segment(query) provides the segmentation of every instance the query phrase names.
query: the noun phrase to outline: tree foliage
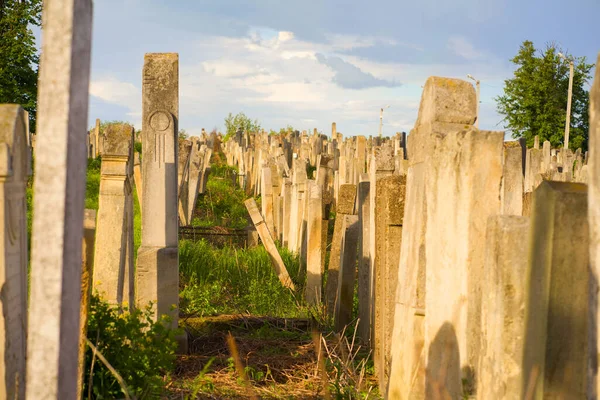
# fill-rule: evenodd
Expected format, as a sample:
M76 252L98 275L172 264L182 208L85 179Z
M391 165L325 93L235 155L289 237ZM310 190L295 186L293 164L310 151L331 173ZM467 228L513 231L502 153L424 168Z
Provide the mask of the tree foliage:
M0 0L0 103L10 103L19 104L30 113L30 131L35 132L37 94L37 87L39 56L36 49L35 38L31 26L41 26L41 18L42 0Z
M498 112L503 115L508 128L512 133L513 138L525 137L528 146L532 147L535 135L539 135L540 141L549 140L553 147L563 147L569 80L569 63L560 58L558 53L562 53L574 63L573 88L571 114L569 147L575 149L581 147L585 150L587 146L588 134L588 107L589 95L585 85L591 77L592 64L588 64L585 57L573 57L563 51L555 44L549 44L543 52L538 52L531 41L524 41L517 54L511 61L518 67L514 73L514 77L505 81L504 94L496 98Z
M257 132L261 130L261 126L258 120L253 121L242 112L240 112L234 116L231 112L225 119L225 124L226 132L225 139L227 139L233 135L239 130L250 132Z

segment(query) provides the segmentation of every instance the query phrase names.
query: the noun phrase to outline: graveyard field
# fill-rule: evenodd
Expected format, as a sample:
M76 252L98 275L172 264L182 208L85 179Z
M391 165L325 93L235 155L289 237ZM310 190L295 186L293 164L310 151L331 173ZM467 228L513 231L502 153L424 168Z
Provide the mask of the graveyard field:
M198 241L182 240L179 245L180 289L180 326L184 327L188 335L188 355L178 356L172 378L166 386L171 398L193 398L242 399L254 397L279 399L326 398L325 390L329 390L334 398L379 398L368 350L361 346L352 328L343 336L335 335L319 309L307 306L303 299L298 256L278 245L278 250L296 287L295 293L282 286L273 271L268 254L262 245L246 248L215 245L212 239ZM249 217L243 202L248 196L234 181L234 169L226 165L222 154L214 153L206 191L199 199L191 225L214 228L218 232L247 226ZM237 351L245 376L242 380L231 352ZM320 339L326 343L322 348L321 365L316 347ZM235 351L228 342L229 333L235 339Z

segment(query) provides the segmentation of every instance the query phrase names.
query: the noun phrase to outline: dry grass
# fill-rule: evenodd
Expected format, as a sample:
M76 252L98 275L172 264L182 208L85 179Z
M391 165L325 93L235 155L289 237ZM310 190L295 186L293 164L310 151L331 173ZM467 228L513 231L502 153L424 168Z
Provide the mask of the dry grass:
M213 317L188 321L188 329L192 333L191 354L178 357L176 370L168 387L171 399L314 399L331 398L329 391L336 381L340 385L354 385L353 379L359 380L364 388L373 387L375 379L365 372L364 363L357 359L358 347L351 345L352 341L331 335L324 337L316 332L311 335L310 321L305 319L289 319L266 317L251 317L238 315ZM353 368L356 361L358 373L348 374ZM335 378L342 371L342 380ZM352 388L359 395L360 387ZM232 339L227 340L230 332ZM378 398L372 395L367 398Z

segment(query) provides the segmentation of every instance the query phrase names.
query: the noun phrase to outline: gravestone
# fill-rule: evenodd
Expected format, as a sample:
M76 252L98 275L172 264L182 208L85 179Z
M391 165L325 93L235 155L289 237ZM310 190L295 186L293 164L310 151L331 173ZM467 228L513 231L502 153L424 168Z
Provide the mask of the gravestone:
M426 244L425 240L427 215L425 198L426 172L426 164L422 162L409 167L406 182L406 198L404 216L402 227L402 236L398 276L398 284L396 293L393 331L391 343L391 360L389 384L386 392L389 399L400 398L425 399L425 375L426 355L424 347L425 334L426 298Z
M335 305L334 324L335 330L340 332L352 322L352 315L354 296L355 279L356 269L359 232L358 215L343 215L342 230L343 234L342 238L339 267L337 300Z
M0 376L3 382L0 386L0 398L11 399L24 399L27 349L27 306L28 248L26 186L30 171L30 163L25 114L22 108L15 104L0 104L0 196L2 203L0 210L2 249L0 256L0 284L2 288L2 302L3 310L0 326Z
M86 159L85 139L81 134L87 127L92 19L92 3L88 0L47 0L43 2L42 43L38 89L37 120L36 171L34 181L34 213L33 217L30 277L30 296L27 356L27 378L26 397L30 399L48 399L75 400L77 395L81 283L83 220L86 183Z
M531 245L526 278L527 288L525 318L525 326L522 391L524 397L528 386L533 385L533 399L552 398L594 398L595 366L593 374L588 374L589 363L595 365L596 352L593 348L596 339L595 335L596 327L588 316L595 315L596 303L590 303L590 288L594 283L590 282L589 263L589 239L587 213L587 188L584 184L543 181L534 193L530 237ZM536 380L533 376L535 368L538 372Z
M158 320L161 315L168 315L171 319L170 328L178 328L179 282L178 259L178 202L177 141L179 105L178 53L147 53L144 58L142 93L142 129L143 141L142 176L143 180L142 235L141 244L137 255L136 280L136 307L143 308L153 301L154 318ZM179 339L179 350L184 353L187 347L187 337L181 335Z
M337 207L333 236L331 246L326 288L326 311L329 316L333 316L336 308L336 302L339 302L338 295L339 275L341 255L341 248L344 231L343 230L344 215L350 215L354 214L354 210L356 195L356 185L347 184L340 186L340 192Z
M529 236L530 221L528 217L514 216L492 216L488 219L486 237L486 250L484 266L484 279L482 283L482 337L478 368L477 398L482 400L487 399L519 399L523 383L522 379L523 337L525 326L525 302L527 290L526 283L523 277L527 274L528 254L530 245Z
M133 156L134 128L127 124L110 124L105 129L105 142L102 160L99 196L98 222L96 227L95 266L93 273L94 288L108 303L122 307L123 305L133 306L134 299L133 288L134 274L133 257L127 257L134 250L128 248L133 242L133 220L129 215L128 210L132 209L133 197L129 171Z
M308 192L308 205L307 209L308 213L307 224L307 279L305 293L305 297L308 304L319 306L321 302L322 280L321 272L322 256L322 190L320 185L313 181L309 181Z
M509 147L504 150L504 159L502 185L502 206L501 213L504 215L522 215L523 211L523 190L524 178L522 174L522 152L520 147Z
M358 264L358 290L359 308L358 312L359 320L359 336L364 344L370 344L372 319L371 311L372 307L371 278L371 267L369 251L369 242L370 236L369 232L370 212L370 183L368 179L368 174L362 172L358 186L358 209L359 227Z

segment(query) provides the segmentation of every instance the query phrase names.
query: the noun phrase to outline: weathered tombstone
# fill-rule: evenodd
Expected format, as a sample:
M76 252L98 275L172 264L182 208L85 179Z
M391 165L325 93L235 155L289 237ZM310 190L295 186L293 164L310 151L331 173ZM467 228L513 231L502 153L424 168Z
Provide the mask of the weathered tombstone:
M425 191L425 163L419 163L409 167L406 182L406 199L404 215L396 297L395 311L391 349L391 360L389 384L386 392L389 399L400 398L425 399L425 368L426 358L424 346L426 260L425 255L426 212Z
M88 0L48 0L43 3L43 24L37 110L37 127L36 170L34 182L34 214L33 219L29 318L27 354L27 377L26 398L74 400L77 395L79 348L82 247L86 168L85 138L80 133L86 129L88 109L91 36L92 26L92 3Z
M501 213L504 215L522 215L523 211L523 180L521 160L522 160L522 153L520 147L509 147L504 150L504 159L502 183L502 206Z
M133 169L134 181L137 195L138 199L138 203L140 207L140 211L142 210L143 200L143 182L141 172L139 153L134 152L134 165Z
M153 301L154 319L167 314L171 319L170 328L178 328L179 282L178 259L178 232L177 141L179 106L178 53L147 53L144 58L142 94L142 127L143 143L142 176L143 180L142 235L141 245L138 251L136 274L136 306L143 308ZM187 347L187 336L180 336L179 341L180 351L185 352Z
M127 124L110 124L105 129L105 142L102 160L99 196L98 222L96 227L95 266L93 273L94 287L105 300L114 305L122 306L126 304L133 307L134 299L133 290L134 272L133 259L128 259L128 247L133 237L133 220L129 216L127 211L132 208L133 197L129 171L133 156L133 139L134 130L132 126Z
M343 215L342 230L343 234L342 239L340 257L340 263L338 279L338 287L337 300L335 305L334 324L336 330L340 332L348 325L352 322L352 315L354 296L355 279L357 258L357 252L359 233L358 215Z
M273 206L273 191L271 171L270 167L266 165L262 167L261 192L261 202L262 214L271 235L274 239L277 236L275 231Z
M305 293L305 297L308 304L315 305L320 305L321 301L322 281L321 273L322 253L322 190L319 184L313 181L309 181L308 191L308 205L307 209L308 213L307 224L307 277Z
M90 299L92 292L93 280L94 254L96 223L96 210L85 209L83 225L84 231L82 245L82 253L83 257L82 264L81 289L80 318L79 352L78 377L78 399L82 398L83 381L85 374L85 356Z
M348 185L341 185L336 214L333 236L331 246L326 287L326 311L329 316L333 316L336 308L336 302L339 301L338 296L338 284L341 255L341 243L342 245L344 215L350 215L354 214L354 210L356 195L356 185L346 184Z
M522 382L523 334L525 327L525 300L527 291L526 284L523 278L527 271L529 246L529 218L518 216L490 216L487 224L484 275L487 278L482 281L482 338L478 368L477 399L520 399Z
M427 288L426 345L429 350L427 372L428 391L432 389L430 385L438 379L445 355L436 345L444 341L449 343L448 351L457 353L461 362L452 366L453 372L460 371L467 393L472 392L473 382L480 343L481 318L480 314L481 290L485 244L485 233L487 218L500 213L500 188L502 173L503 132L485 132L471 128L434 137L433 146L427 168L427 217L426 254ZM440 382L453 398L463 392L460 380ZM448 379L456 374L447 374Z
M598 307L598 283L600 280L600 68L596 67L595 76L590 95L589 118L589 158L586 151L584 163L587 161L588 165L584 165L581 169L581 182L588 182L588 219L590 238L589 252L590 256L590 267L592 276L591 303L595 310L592 319L597 325L600 320L600 307ZM596 339L592 344L596 349L600 349L600 335L597 335ZM596 378L595 384L597 389L600 385L600 377L598 377L597 371L594 371ZM600 65L600 53L598 59L597 66Z
M191 224L195 208L200 187L200 176L203 171L204 155L206 151L206 146L200 149L200 145L196 137L192 137L192 146L191 148L189 165L188 194L186 216L187 224Z
M15 104L0 104L0 158L2 167L0 169L0 196L2 203L0 210L2 249L0 256L0 284L2 288L2 302L3 310L0 326L0 377L4 383L0 387L0 398L9 399L25 399L25 381L27 346L27 295L28 253L26 187L30 169L29 151L25 116L22 108Z
M369 171L370 177L369 222L369 251L371 267L371 274L370 291L372 298L371 304L373 308L371 314L372 333L371 342L373 349L373 358L380 361L380 346L378 345L381 331L377 329L375 321L375 300L376 260L377 248L378 244L376 240L376 221L377 217L376 208L376 204L377 182L384 177L392 175L395 167L392 149L388 147L375 147L372 152ZM379 368L382 363L375 362L375 371L379 376Z
M384 393L388 383L391 350L390 346L393 329L396 297L396 288L398 280L398 270L401 246L403 217L406 191L406 175L393 175L380 178L377 182L375 202L376 202L376 232L375 236L376 244L374 278L374 319L375 341L373 345L377 350L374 360L378 367L378 376L381 388Z
M595 398L596 360L596 327L592 316L596 314L595 303L590 304L590 287L594 287L589 270L589 244L587 212L587 188L584 184L543 181L535 191L530 233L531 247L526 279L528 293L526 297L523 372L521 395L525 397L529 386L533 387L531 399ZM591 365L593 373L587 373Z
M177 157L178 164L177 168L178 174L178 213L180 220L183 225L189 225L188 216L189 182L190 166L190 156L193 145L190 140L179 139L178 144L178 159Z
M293 283L277 249L270 233L262 217L254 199L250 198L244 202L253 223L254 224L262 242L272 262L273 267L282 285L292 290L296 289Z
M357 194L358 198L359 237L358 254L358 289L359 309L358 313L359 319L359 323L358 328L359 332L359 336L364 344L369 344L371 337L371 312L372 304L371 281L371 267L369 251L370 205L370 184L367 173L361 173Z
M282 187L282 196L283 200L282 211L283 218L282 223L282 244L288 248L289 248L289 243L290 221L292 217L291 214L292 190L292 184L291 179L285 177Z
M100 131L100 119L96 119L95 123L94 134L96 142L96 152L97 156L99 156L103 155L104 147L104 136Z

